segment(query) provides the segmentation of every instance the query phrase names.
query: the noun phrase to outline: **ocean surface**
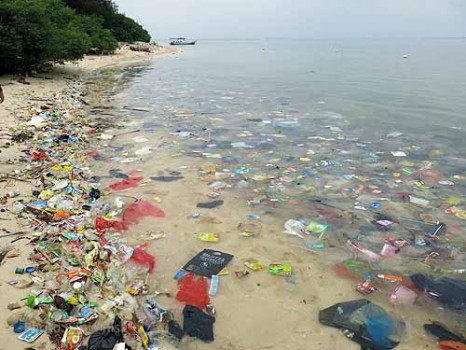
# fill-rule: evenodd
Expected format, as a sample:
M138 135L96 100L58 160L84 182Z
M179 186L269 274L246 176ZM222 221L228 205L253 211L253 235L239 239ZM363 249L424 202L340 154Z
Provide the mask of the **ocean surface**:
M181 173L198 161L199 176L209 187L205 190L211 198L225 199L223 206L232 221L251 220L260 222L250 230L262 227L262 239L248 245L240 237L233 247L249 247L256 252L273 240L277 246L269 245L263 258L268 259L283 246L281 236L284 223L291 218L308 227L316 223L329 226L326 236L291 237L286 243L320 256L333 268L355 266L346 259L359 255L370 264L363 268L376 280L377 273L401 276L407 280L414 272L465 279L466 159L466 39L328 40L200 40L195 46L182 48L182 53L125 69L125 87L115 100L124 118L151 141L146 145L147 162L157 159L159 151L169 151L171 165L178 158L176 168L166 169L160 174ZM395 286L390 283L375 281L386 305ZM183 203L196 210L194 198L185 198ZM439 221L445 224L438 237L434 232ZM396 246L388 259L384 251L388 245ZM127 147L142 147L128 139ZM458 315L447 314L446 319L458 320ZM151 133L164 136L160 139L150 139ZM364 275L358 271L356 280L362 281ZM215 229L229 231L226 226L218 225ZM304 294L308 288L298 279ZM182 183L176 191L187 192ZM213 171L207 171L209 164L213 164Z
M349 40L200 40L195 47L183 47L183 53L176 57L154 61L149 69L138 75L127 92L129 99L137 98L141 99L140 105L162 114L183 109L199 114L216 114L233 116L237 113L245 113L255 117L265 117L277 111L282 111L291 117L304 116L309 120L330 116L339 116L347 122L347 128L370 140L375 140L391 131L397 131L412 135L414 144L417 139L446 145L451 150L465 148L466 108L466 70L464 64L466 57L466 39L419 39Z

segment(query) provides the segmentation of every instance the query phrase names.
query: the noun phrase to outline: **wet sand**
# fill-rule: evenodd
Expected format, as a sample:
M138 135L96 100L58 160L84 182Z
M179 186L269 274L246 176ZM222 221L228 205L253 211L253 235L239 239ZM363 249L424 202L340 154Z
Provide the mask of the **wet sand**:
M278 209L271 207L269 211L262 212L260 221L245 220L245 214L255 213L254 208L245 206L245 199L237 195L234 189L227 188L220 191L224 205L213 209L196 209L196 203L212 200L207 196L212 191L208 184L213 178L207 177L204 182L202 170L216 163L218 172L231 170L230 166L221 162L188 157L177 152L178 139L163 130L156 133L137 132L114 138L111 147L123 146L124 151L114 156L126 158L134 156L134 151L143 147L152 147L153 153L128 164L113 162L97 162L103 176L112 168L121 169L123 173L145 177L140 187L113 194L113 198L121 194L154 201L167 213L166 218L148 220L124 233L124 237L132 244L146 242L140 238L148 233L164 236L150 242L150 252L157 257L157 267L150 281L155 290L169 292L172 298L158 297L161 304L172 307L180 318L183 305L173 299L178 289L173 276L195 254L205 248L217 249L236 256L228 266L229 274L220 277L219 293L210 299L218 310L214 329L216 341L208 345L197 340L183 340L184 349L359 349L358 345L348 340L337 330L320 325L317 318L319 310L339 302L363 298L354 288L360 281L342 279L317 255L303 249L300 240L283 233L283 219ZM408 308L388 304L389 294L382 290L367 298L386 308L392 314L407 321L407 334L397 348L401 349L424 348L435 348L435 341L423 334L422 325L431 320L425 310L425 306L415 305ZM254 272L243 278L237 278L233 272L245 270L244 262L252 257L266 265L273 263L290 263L293 267L293 278L289 279L271 275L265 270ZM239 223L258 223L263 227L258 237L242 237L238 228ZM168 183L149 181L149 177L165 175L171 171L180 172L183 179ZM199 241L196 237L197 232L220 232L220 242L208 243ZM133 115L127 119L129 130L136 130L144 123ZM132 140L135 136L148 138L149 142L137 143ZM117 179L110 179L102 182L104 187ZM200 219L190 218L193 213L200 213ZM439 313L435 319L443 319Z
M187 349L219 349L223 350L244 349L359 349L358 345L348 340L337 330L319 325L317 317L318 311L335 303L362 298L354 289L359 281L343 279L336 275L322 257L302 249L298 239L283 234L283 218L275 207L261 213L261 221L246 221L245 215L254 212L234 190L227 188L220 191L224 205L213 209L196 209L196 203L210 201L208 184L211 178L199 179L206 175L199 171L210 164L216 164L218 171L228 170L229 164L177 155L178 140L163 129L153 133L140 131L142 122L135 113L128 111L125 118L109 117L123 127L106 130L107 134L120 135L109 141L103 141L89 147L120 158L137 157L133 163L121 163L116 159L112 161L92 161L90 165L98 176L107 176L110 169L117 168L132 176L143 176L144 180L138 188L121 191L110 191L107 186L119 179L103 178L100 184L107 200L112 203L119 195L127 203L131 202L130 196L151 201L164 210L167 216L159 219L149 219L121 234L131 244L149 242L149 251L157 258L155 271L148 280L153 290L170 293L171 297L157 297L161 304L173 308L178 320L182 319L181 312L183 305L174 299L178 287L172 276L195 254L205 248L213 248L235 255L228 267L229 274L221 277L217 296L211 298L217 312L214 330L216 341L209 344L197 340L184 338L180 347ZM428 321L441 320L442 316L435 308L435 315L421 305L414 305L407 308L388 304L388 293L381 291L368 297L386 308L392 315L400 317L407 322L407 334L396 349L436 349L435 341L423 333L422 324ZM0 327L0 349L25 349L25 343L17 341L5 319L12 313L5 308L8 303L17 301L28 294L28 289L18 291L4 282L14 277L14 267L28 265L27 258L31 250L22 240L13 245L21 256L9 259L1 266ZM60 78L42 81L30 78L31 86L6 86L5 91L7 100L0 108L0 117L9 119L8 123L14 123L11 114L19 108L37 103L29 98L45 98L75 82ZM236 278L234 272L245 270L244 260L255 257L265 265L276 262L292 264L294 272L291 279L271 275L265 270L253 272L243 278ZM259 222L262 228L258 237L242 237L237 225L245 222ZM89 67L83 62L79 74L121 61L119 57L105 62L105 58L92 59ZM150 176L164 176L170 171L179 171L184 178L173 182L149 181ZM194 235L201 232L220 232L220 241L216 243L199 242ZM2 227L13 232L21 229L20 224L9 214L2 213ZM25 192L28 187L13 181L0 183L4 192L14 189ZM2 149L1 161L15 158L19 150L12 148ZM148 146L152 147L152 154L145 156L136 156L134 150ZM32 345L38 349L50 349L44 336ZM102 104L113 108L118 102L118 95L111 99ZM2 172L14 171L16 165L1 164ZM134 143L135 136L146 136L148 142ZM58 74L63 77L73 73L75 67ZM154 234L157 239L146 240L147 233ZM200 213L200 219L189 218L192 213ZM117 76L122 72L117 69L111 73ZM2 245L8 244L9 239L3 239ZM108 86L105 98L113 86ZM7 132L4 124L1 132ZM102 90L97 86L94 93ZM121 150L115 151L121 145Z

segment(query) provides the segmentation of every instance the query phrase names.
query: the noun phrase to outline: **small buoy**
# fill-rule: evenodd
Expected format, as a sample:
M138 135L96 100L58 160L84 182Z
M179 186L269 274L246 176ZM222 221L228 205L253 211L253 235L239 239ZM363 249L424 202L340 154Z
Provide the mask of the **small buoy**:
M408 55L406 54L402 56L404 57L402 58L407 59L408 57Z

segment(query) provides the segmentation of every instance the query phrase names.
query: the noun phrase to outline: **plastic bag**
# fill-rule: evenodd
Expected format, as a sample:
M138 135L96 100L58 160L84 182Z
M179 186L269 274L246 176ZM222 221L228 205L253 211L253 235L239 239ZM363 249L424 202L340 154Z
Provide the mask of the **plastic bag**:
M186 334L190 336L195 337L204 341L214 341L213 326L215 318L205 313L201 310L192 306L188 305L183 309L184 323L183 328Z
M134 248L134 249L133 253L130 258L129 261L136 264L140 266L143 266L148 268L148 272L150 273L154 270L155 266L155 257L145 251L145 250L148 246L149 245L145 244Z
M403 321L391 317L385 310L365 299L351 301L336 304L319 312L319 322L325 325L338 328L345 330L345 334L352 340L360 344L362 349L367 349L380 350L391 349L397 346L405 330L405 325Z
M161 209L155 206L148 201L140 200L128 206L123 212L121 221L109 221L101 217L97 217L95 223L95 228L98 233L103 233L108 229L112 229L116 231L121 231L129 229L130 226L138 223L145 217L156 217L160 218L165 217L165 212Z
M420 274L413 274L410 278L417 289L423 291L436 300L444 306L454 309L466 309L466 281L447 277L442 277L438 279L434 279L432 276Z
M142 177L130 177L128 178L123 180L109 185L110 188L114 190L124 190L130 188L138 187L139 182L144 178Z
M151 216L152 217L162 218L165 217L165 212L161 209L155 206L151 203L147 201L143 200L138 201L128 206L124 211L122 215L123 226L127 229L131 225L139 223L142 219L142 218Z
M88 342L88 350L112 350L116 344L124 342L123 335L121 330L122 322L120 318L116 316L114 321L113 328L104 329L96 332L91 335Z
M210 303L210 300L208 294L208 283L206 278L202 277L196 277L192 274L188 274L181 278L178 282L178 292L176 296L177 300L196 307L200 309L204 309L206 305Z
M108 229L113 229L117 231L121 231L126 229L122 221L111 221L107 220L102 217L97 217L95 221L95 228L98 233L102 233L106 231Z

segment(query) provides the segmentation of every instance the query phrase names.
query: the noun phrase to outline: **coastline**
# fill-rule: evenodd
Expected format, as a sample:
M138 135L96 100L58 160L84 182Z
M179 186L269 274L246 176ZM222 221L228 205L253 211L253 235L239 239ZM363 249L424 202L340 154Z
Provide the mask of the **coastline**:
M35 109L53 100L53 97L68 93L64 98L80 105L83 110L85 120L92 120L93 116L86 114L85 110L89 110L95 105L100 105L104 96L100 96L101 87L96 87L95 91L89 96L80 96L80 91L91 90L86 85L96 79L103 72L124 67L175 54L179 51L169 47L159 47L150 53L131 51L127 45L116 51L114 55L104 56L88 56L77 62L68 62L62 65L56 65L50 73L40 73L26 79L29 84L21 84L16 81L14 76L0 76L0 82L5 94L5 101L0 106L0 173L1 198L9 192L18 192L20 197L7 199L7 203L0 206L4 209L0 214L1 231L0 235L19 232L27 232L26 236L35 237L38 232L32 232L28 226L7 208L19 198L23 198L27 201L31 199L31 193L35 189L32 185L32 180L22 179L21 174L28 165L24 161L24 152L33 147L28 139L23 142L11 142L11 128L17 127L25 123L34 113ZM31 265L30 256L34 251L34 246L23 239L12 243L17 236L0 238L0 250L8 250L8 254L0 265L1 275L0 284L0 349L18 350L27 347L27 343L18 340L9 323L17 310L13 311L8 309L9 304L19 303L22 307L20 311L32 312L26 310L24 298L28 296L30 289L38 286L22 289L8 285L7 281L14 280L24 276L15 274L15 267L27 266ZM43 335L31 345L36 349L51 349L52 347L47 337Z
M151 289L172 294L171 300L163 300L163 305L170 305L177 288L173 276L185 260L207 246L197 241L193 233L221 229L222 237L216 248L236 255L230 270L230 276L222 277L219 295L214 299L219 315L215 325L216 341L206 345L197 340L183 345L188 349L304 349L313 344L322 349L359 349L357 345L350 342L335 330L324 328L317 323L317 314L320 309L341 300L359 299L352 283L338 279L313 256L288 246L281 230L282 223L279 219L272 225L263 227L262 237L252 238L239 237L237 230L238 219L248 213L242 208L231 204L212 211L202 212L206 222L186 220L186 215L194 210L194 202L206 201L206 183L210 180L200 181L198 175L202 161L187 161L174 157L163 150L170 144L176 145L176 140L165 135L158 135L150 141L157 144L157 161L151 164L147 161L130 164L109 164L114 167L120 167L132 176L163 175L166 169L182 171L184 178L183 182L144 184L128 193L139 197L157 201L167 214L165 222L149 222L138 225L138 230L129 231L124 237L132 246L143 243L141 232L151 232L164 237L149 242L149 252L157 257L157 267L149 282ZM16 244L20 257L7 259L1 267L4 276L0 279L1 299L1 339L5 338L0 347L6 349L24 349L28 344L19 342L4 318L11 314L6 305L27 296L28 289L19 291L7 285L5 281L18 277L14 272L15 266L27 266L31 246L20 241ZM276 276L255 272L245 279L235 279L233 271L244 269L242 262L251 256L265 262L290 262L296 272L297 284L291 283ZM68 73L63 73L61 79L45 88L38 77L35 87L19 85L24 96L46 100L53 94L67 87L80 86L84 80L67 80ZM106 61L98 63L91 59L91 65L96 64L94 70L86 71L84 61L80 72L93 74L102 69L144 61L150 58L139 53L140 57L123 62L119 59L114 64ZM416 347L427 347L434 343L418 332L403 341L397 349L401 350ZM98 93L104 90L98 83L89 87L91 98L102 99L108 97ZM134 135L117 137L112 143L115 147L129 144ZM131 115L131 119L118 119L118 125L126 123L129 129L137 127L138 120ZM49 349L46 337L42 336L32 346L36 349ZM238 202L233 193L226 192L221 194L226 203ZM15 186L6 187L4 191L27 189L27 185L11 183ZM121 133L117 127L99 130L104 133L117 134ZM21 229L17 222L11 222L12 227L3 226L14 232ZM12 171L26 164L5 165ZM97 163L95 167L104 174L105 165ZM93 140L90 148L111 142L100 141L95 144ZM102 181L102 189L116 179ZM41 101L29 101L31 106L40 105ZM244 240L259 239L255 245ZM378 295L375 301L384 299L387 295ZM1 157L7 151L17 147L2 149ZM177 312L177 321L183 317ZM398 309L393 311L397 314L401 313ZM96 86L94 94L91 87ZM143 143L135 146L143 147Z

